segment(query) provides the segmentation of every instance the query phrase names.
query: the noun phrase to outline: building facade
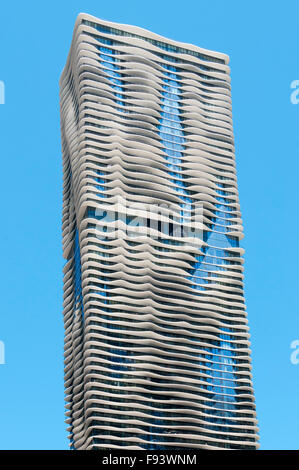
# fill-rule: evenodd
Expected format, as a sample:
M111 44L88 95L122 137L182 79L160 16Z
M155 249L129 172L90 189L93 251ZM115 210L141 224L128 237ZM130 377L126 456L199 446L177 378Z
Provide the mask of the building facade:
M251 374L249 332L243 292L242 224L236 176L228 56L164 38L141 28L103 21L81 13L76 22L70 52L60 82L61 124L64 180L63 195L64 302L66 419L72 449L254 449L258 447L257 424Z

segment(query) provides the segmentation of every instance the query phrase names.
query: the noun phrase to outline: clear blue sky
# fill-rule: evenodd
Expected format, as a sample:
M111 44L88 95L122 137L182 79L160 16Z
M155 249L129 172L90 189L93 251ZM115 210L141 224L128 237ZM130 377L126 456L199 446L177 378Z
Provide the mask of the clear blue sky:
M62 176L59 119L58 80L66 59L77 14L83 11L104 19L138 25L171 38L227 53L231 56L233 111L239 188L246 236L243 245L246 250L246 295L252 338L254 380L262 449L299 449L299 367L290 363L290 342L299 338L298 292L298 189L299 107L290 103L290 82L299 78L298 2L215 0L209 2L200 0L102 1L54 1L46 3L29 1L2 2L0 23L0 78L6 85L6 105L0 105L1 200L2 204L0 240L1 252L0 288L1 292L0 336L6 347L6 365L0 365L0 449L67 449L63 397L63 361L61 209Z

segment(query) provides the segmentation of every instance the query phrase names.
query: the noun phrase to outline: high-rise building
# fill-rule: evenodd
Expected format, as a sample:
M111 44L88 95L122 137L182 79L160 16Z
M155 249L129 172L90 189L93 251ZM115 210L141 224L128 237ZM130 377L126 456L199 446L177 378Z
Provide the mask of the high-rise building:
M242 225L236 175L232 121L229 60L226 55L168 39L138 27L111 23L81 13L77 19L70 51L60 82L62 147L64 177L63 206L64 294L66 412L71 449L254 449L258 447L257 424L251 374L249 332L243 292Z

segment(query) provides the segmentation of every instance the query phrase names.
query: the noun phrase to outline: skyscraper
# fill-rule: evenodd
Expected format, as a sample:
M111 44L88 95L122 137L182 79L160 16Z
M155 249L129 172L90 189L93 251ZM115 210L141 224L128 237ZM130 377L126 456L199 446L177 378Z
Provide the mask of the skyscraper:
M81 13L77 18L70 52L60 82L62 148L64 177L63 204L64 296L66 413L71 447L75 449L254 449L258 447L257 424L251 374L249 332L243 294L243 250L239 245L242 229L235 165L228 56L171 40L140 28L103 21Z

